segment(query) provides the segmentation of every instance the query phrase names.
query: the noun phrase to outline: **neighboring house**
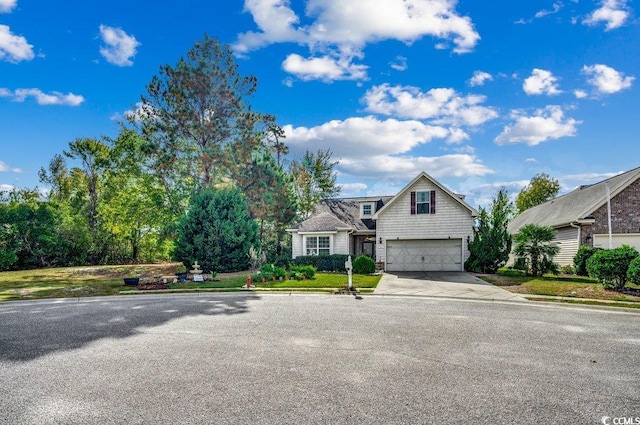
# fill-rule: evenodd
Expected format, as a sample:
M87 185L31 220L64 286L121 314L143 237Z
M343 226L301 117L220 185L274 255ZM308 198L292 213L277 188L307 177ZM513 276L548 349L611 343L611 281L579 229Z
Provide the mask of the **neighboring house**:
M625 243L640 249L640 168L635 169L595 184L582 186L566 194L524 211L510 223L509 230L512 235L516 235L521 227L531 223L554 228L557 232L555 241L561 249L554 261L561 265L572 265L574 257L580 245L609 248L609 232L611 236L611 247L617 247ZM608 198L611 208L611 233L609 230Z
M469 255L467 245L473 234L473 226L478 212L465 202L462 196L454 194L423 171L395 196L331 199L321 201L316 210L308 219L287 230L292 236L292 256L342 254L367 255L375 259L378 264L387 271L463 271L464 262Z

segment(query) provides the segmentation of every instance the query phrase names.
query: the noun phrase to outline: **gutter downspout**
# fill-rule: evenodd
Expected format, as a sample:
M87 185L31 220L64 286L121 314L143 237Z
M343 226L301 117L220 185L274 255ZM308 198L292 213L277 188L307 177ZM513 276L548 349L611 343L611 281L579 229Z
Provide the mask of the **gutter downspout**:
M578 229L578 249L580 248L581 244L581 226L577 223L573 222L569 222L570 226Z

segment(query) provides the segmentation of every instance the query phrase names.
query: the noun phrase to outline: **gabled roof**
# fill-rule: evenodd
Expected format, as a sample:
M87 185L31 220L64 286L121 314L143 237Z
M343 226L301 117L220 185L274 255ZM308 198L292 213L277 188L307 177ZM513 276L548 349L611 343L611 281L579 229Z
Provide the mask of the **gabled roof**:
M326 199L321 201L312 215L306 220L289 229L301 232L317 232L342 230L365 231L371 231L375 230L375 222L371 219L360 219L360 204L363 202L377 202L376 209L381 208L384 203L389 201L392 197L388 196L383 197L351 198L344 198Z
M582 186L562 196L555 198L544 203L526 210L517 216L509 225L509 232L515 235L522 226L530 223L557 228L588 219L598 208L607 202L607 186L609 187L610 197L612 198L621 192L640 177L640 167L592 185Z
M387 209L394 203L404 194L409 191L411 187L423 178L428 180L442 191L448 195L455 201L470 212L473 217L477 216L477 211L463 200L461 196L455 194L441 184L423 171L417 176L386 204L374 214L374 219L376 219Z

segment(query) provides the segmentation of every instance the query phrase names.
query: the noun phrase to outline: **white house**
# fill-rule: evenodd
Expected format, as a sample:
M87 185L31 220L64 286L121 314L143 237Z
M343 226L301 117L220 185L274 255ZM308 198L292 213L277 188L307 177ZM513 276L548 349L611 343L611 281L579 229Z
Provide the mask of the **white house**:
M473 236L473 227L477 211L466 203L462 196L454 194L423 171L395 196L330 199L321 201L316 210L308 219L287 230L292 236L292 256L342 254L367 255L373 258L387 271L464 271L464 262L469 255L468 242Z

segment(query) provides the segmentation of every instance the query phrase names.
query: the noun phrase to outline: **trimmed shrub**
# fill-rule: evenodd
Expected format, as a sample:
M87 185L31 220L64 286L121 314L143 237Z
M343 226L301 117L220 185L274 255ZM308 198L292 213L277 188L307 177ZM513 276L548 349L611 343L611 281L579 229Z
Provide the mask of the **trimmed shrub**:
M312 256L300 256L290 261L292 266L310 265L314 267L319 271L334 272L345 272L345 268L344 266L348 256L344 254L332 254L334 255Z
M587 270L590 276L599 280L605 289L610 289L618 291L625 287L627 276L627 272L631 263L639 254L636 249L627 245L624 245L618 248L599 250L592 255L587 261Z
M637 285L640 285L640 255L633 260L631 262L627 271L627 279L631 282Z
M588 272L586 266L587 260L596 252L602 249L583 245L578 250L573 260L575 273L580 276L588 276Z
M574 273L574 268L570 265L565 265L560 268L560 272L563 274L568 275L573 275Z
M363 255L357 257L353 262L353 272L357 274L370 274L375 272L375 261L371 258L367 256Z
M291 269L291 273L292 275L299 274L303 276L307 279L313 279L315 276L317 269L314 267L310 265L303 265L301 266L293 266ZM300 279L295 278L298 280Z

